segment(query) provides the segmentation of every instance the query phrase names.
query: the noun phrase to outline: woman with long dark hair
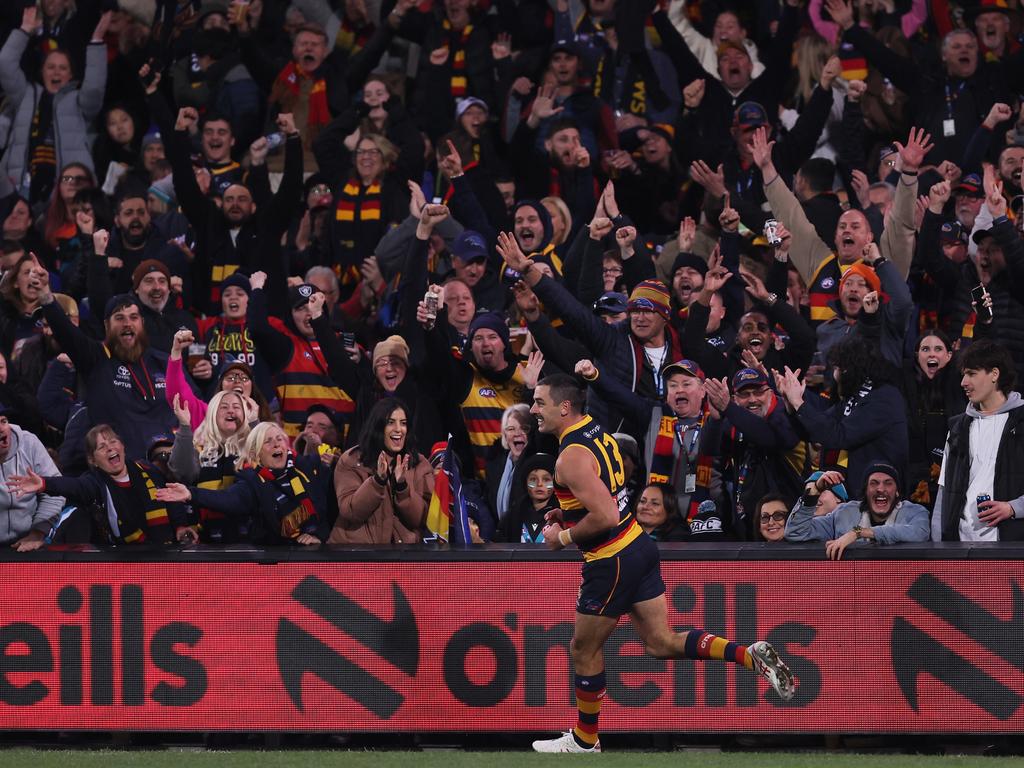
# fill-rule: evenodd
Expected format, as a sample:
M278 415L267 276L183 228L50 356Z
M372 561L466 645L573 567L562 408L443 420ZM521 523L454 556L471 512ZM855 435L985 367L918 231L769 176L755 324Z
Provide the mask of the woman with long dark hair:
M359 443L341 456L336 466L334 476L339 514L328 543L416 543L421 540L421 532L432 493L433 475L429 461L415 449L409 428L408 407L399 398L388 398L378 402L369 413L359 436Z
M635 516L642 529L655 540L660 542L675 541L683 541L689 537L689 528L680 516L677 497L673 486L667 483L657 482L647 484L636 503Z
M860 487L864 481L863 471L874 462L885 462L905 473L909 452L905 405L899 390L893 383L894 374L874 345L858 336L850 336L829 349L828 359L836 385L836 402L831 406L806 389L806 382L787 367L784 374L777 374L777 388L786 400L788 408L810 442L821 443L823 454L819 466L838 464L847 466L847 487Z
M967 401L960 383L960 375L956 365L951 365L954 356L950 338L940 329L930 329L922 333L916 346L914 357L905 360L902 372L901 387L906 403L910 450L909 471L905 485L909 499L931 510L936 496L949 419L965 410Z

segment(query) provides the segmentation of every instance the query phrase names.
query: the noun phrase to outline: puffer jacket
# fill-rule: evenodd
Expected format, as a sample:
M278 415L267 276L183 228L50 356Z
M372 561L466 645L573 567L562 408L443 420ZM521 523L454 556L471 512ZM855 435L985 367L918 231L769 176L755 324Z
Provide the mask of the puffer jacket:
M26 475L29 468L45 478L61 474L39 439L33 433L24 431L19 427L11 424L9 435L10 445L6 457L0 461L0 545L12 543L28 534L30 530L36 530L46 534L59 516L66 500L61 496L45 494L33 494L14 498L6 484L12 475Z
M94 171L88 126L97 118L102 106L107 75L106 45L100 43L87 46L85 73L81 84L70 82L53 97L53 118L57 171L71 163L79 163ZM29 42L29 37L19 29L15 29L9 35L0 52L0 85L12 105L16 105L7 150L0 162L0 172L11 179L20 194L27 196L29 191L28 158L32 120L44 90L42 85L27 80L19 65L20 60Z

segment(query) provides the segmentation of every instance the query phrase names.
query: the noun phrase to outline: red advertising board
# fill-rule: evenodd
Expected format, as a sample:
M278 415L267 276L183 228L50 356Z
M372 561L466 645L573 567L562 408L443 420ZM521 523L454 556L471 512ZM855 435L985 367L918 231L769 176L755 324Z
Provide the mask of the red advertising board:
M319 562L266 565L247 563L0 563L0 729L375 731L551 731L568 728L575 718L568 653L580 565L569 562L432 562L418 563ZM1021 732L1024 689L1024 564L1016 561L855 561L663 562L671 624L680 630L696 626L745 642L765 637L778 647L799 679L795 700L785 704L748 671L721 662L661 661L647 657L625 618L606 648L608 690L601 716L601 730L659 732Z

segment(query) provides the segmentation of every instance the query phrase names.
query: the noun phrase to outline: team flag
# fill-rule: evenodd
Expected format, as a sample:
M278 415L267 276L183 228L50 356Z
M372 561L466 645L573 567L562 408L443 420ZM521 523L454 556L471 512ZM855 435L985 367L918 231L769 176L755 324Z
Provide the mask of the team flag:
M426 525L436 539L455 544L471 543L468 514L462 486L461 476L450 443L450 434L449 442L435 444L431 452L431 462L438 467L435 476L434 488L427 515Z

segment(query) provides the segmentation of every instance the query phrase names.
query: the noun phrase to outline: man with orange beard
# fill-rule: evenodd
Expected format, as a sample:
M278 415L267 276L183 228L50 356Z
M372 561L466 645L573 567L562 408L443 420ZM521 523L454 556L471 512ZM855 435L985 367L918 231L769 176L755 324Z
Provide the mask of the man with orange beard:
M128 460L145 459L148 445L155 435L171 433L178 422L165 396L165 376L168 354L150 347L145 331L138 298L130 294L116 295L107 302L104 312L105 341L101 342L88 336L70 321L45 284L41 296L44 317L52 329L55 340L68 355L84 382L83 398L88 404L91 423L109 423L123 439Z

